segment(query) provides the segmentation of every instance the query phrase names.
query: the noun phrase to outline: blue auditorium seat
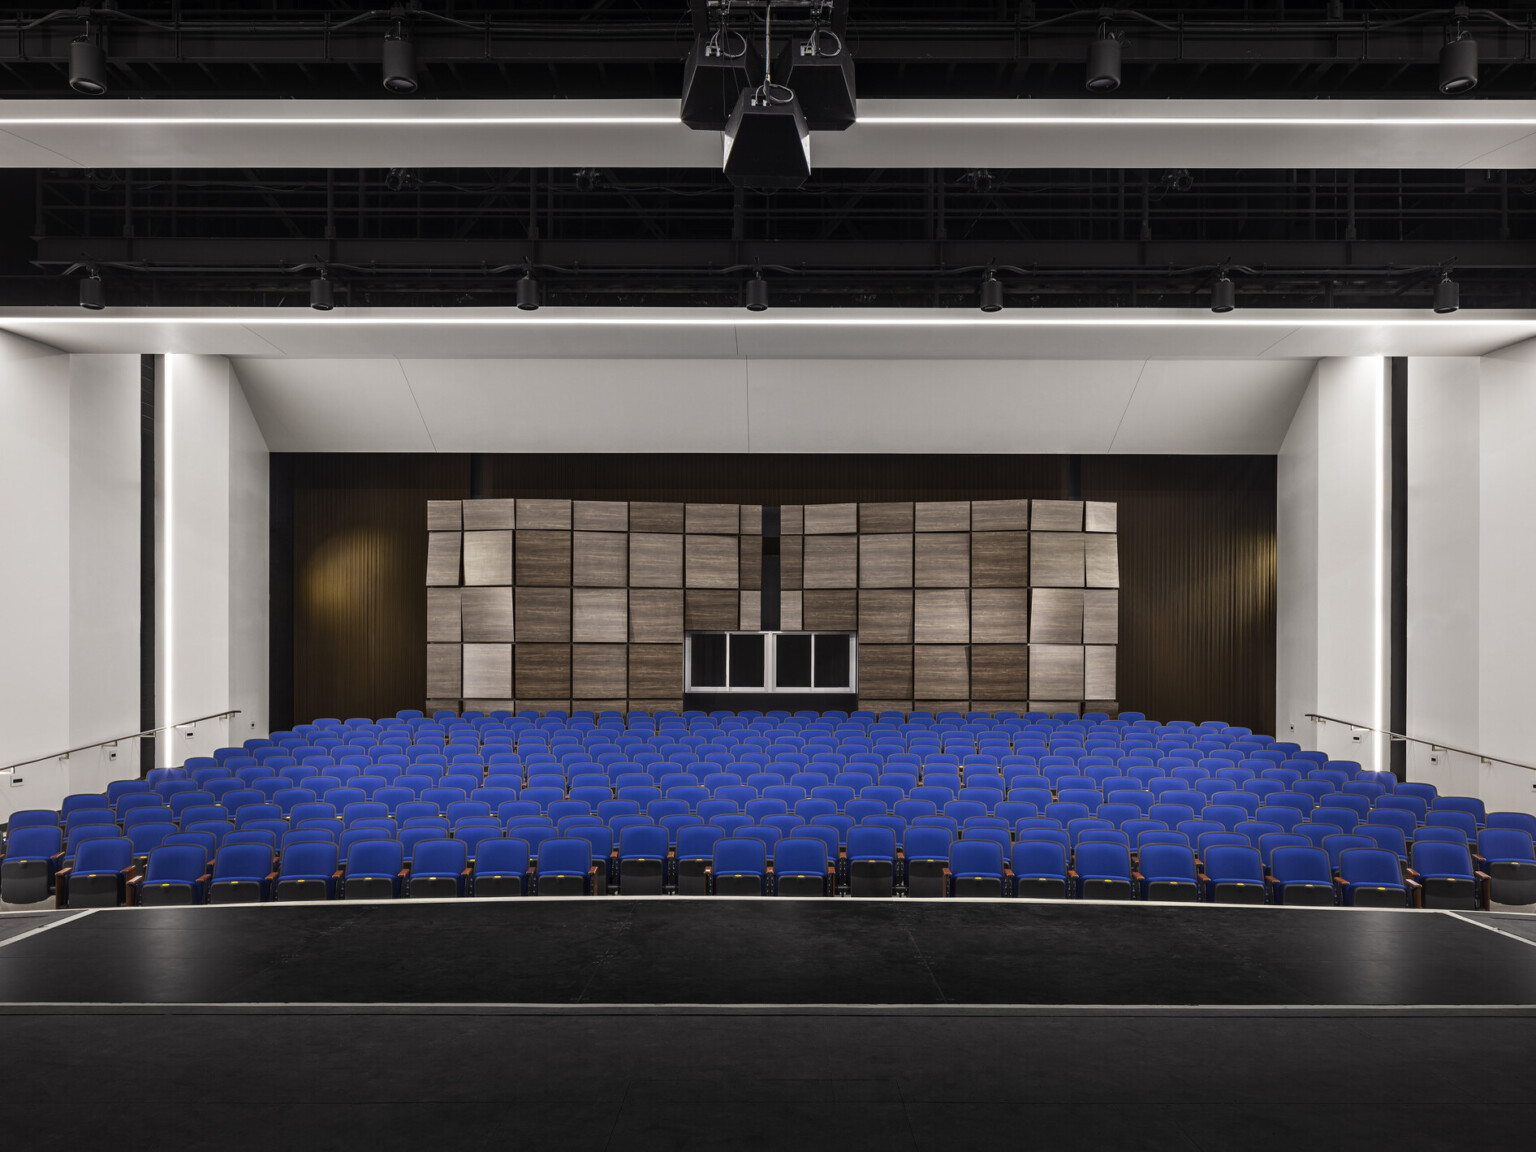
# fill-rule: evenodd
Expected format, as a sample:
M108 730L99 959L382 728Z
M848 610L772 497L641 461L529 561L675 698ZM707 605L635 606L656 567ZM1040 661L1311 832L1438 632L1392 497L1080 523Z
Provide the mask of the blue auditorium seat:
M1508 905L1525 905L1536 903L1536 853L1531 836L1521 829L1488 827L1477 835L1478 855L1490 879L1492 901Z
M1408 905L1410 898L1410 887L1401 874L1399 860L1393 852L1377 849L1354 849L1341 854L1338 881L1344 905L1356 907L1379 907L1400 908Z
M1004 895L1004 856L1002 847L993 840L963 840L950 846L950 869L952 877L952 894L956 897L996 897Z
M781 896L830 896L836 874L830 869L827 847L824 841L816 838L792 836L781 841L776 845L774 862L775 884L774 894Z
M1275 848L1271 856L1272 889L1275 903L1283 905L1315 905L1332 906L1335 902L1332 865L1329 854L1325 850L1307 846L1286 846ZM1344 839L1358 839L1351 837L1340 837Z
M1133 897L1133 880L1129 850L1124 844L1080 841L1075 854L1074 869L1076 876L1074 896L1085 899L1128 900Z
M1262 860L1257 850L1249 846L1219 845L1200 855L1204 870L1207 900L1218 903L1263 904L1266 898L1266 886Z
M534 894L541 896L593 895L597 872L591 860L591 847L588 840L575 838L551 838L542 840L537 849L537 864Z
M1136 877L1142 899L1169 902L1193 902L1199 900L1200 890L1199 876L1194 854L1186 844L1148 843L1139 848Z
M133 852L131 842L125 837L115 835L90 840L81 844L67 873L60 873L58 878L66 895L64 906L69 908L112 907L123 903L126 898L127 883L133 871Z
M526 840L510 835L506 838L489 840L482 843L476 856L472 879L472 895L479 897L520 896L525 894L530 872L530 846Z
M339 877L339 856L336 844L329 842L302 842L290 843L285 839L279 874L273 889L273 898L278 901L309 901L335 899ZM296 831L289 836L306 835Z
M767 849L762 839L742 837L718 840L714 846L713 864L714 894L738 896L760 895L764 893L767 871ZM745 831L766 831L760 828Z
M343 899L350 900L394 899L400 895L404 862L404 852L401 844L393 839L371 840L352 842L346 855L346 870L343 888Z
M175 845L167 843L151 851L145 874L138 883L138 902L144 906L198 905L204 903L208 853L203 847L190 844Z
M413 898L448 898L463 896L469 872L467 846L461 841L453 839L429 840L418 845L413 857L406 894Z

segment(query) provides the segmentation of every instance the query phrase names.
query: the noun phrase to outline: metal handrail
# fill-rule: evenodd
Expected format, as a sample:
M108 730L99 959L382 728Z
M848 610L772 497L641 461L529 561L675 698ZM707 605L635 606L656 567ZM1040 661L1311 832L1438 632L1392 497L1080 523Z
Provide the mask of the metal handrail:
M114 746L123 741L155 735L205 721L239 715L241 710L234 709L112 738L58 752L46 754L11 764L0 766L0 772L9 772L16 768L39 763L49 760L67 760L71 754L97 748Z
M1317 714L1307 713L1304 718L1315 722L1326 723L1331 722L1347 725L1355 729L1386 735L1392 741L1419 744L1429 747L1433 751L1443 751L1475 757L1483 764L1499 763L1536 772L1536 766L1449 745L1445 743L1402 734L1345 719Z

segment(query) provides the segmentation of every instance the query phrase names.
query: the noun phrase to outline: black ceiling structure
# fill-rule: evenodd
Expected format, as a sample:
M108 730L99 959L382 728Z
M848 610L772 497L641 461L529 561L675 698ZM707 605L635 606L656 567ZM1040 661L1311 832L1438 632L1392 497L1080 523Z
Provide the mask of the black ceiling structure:
M534 271L546 306L722 306L742 304L746 281L763 276L777 307L973 307L989 274L1001 281L1006 307L1203 306L1223 273L1235 283L1238 307L1429 307L1443 274L1457 279L1464 308L1536 307L1536 173L1525 171L1261 170L826 170L796 189L738 189L718 170L398 169L49 171L0 173L0 304L75 303L80 275L97 272L111 305L308 306L309 282L324 268L339 306L513 305L519 279ZM725 78L724 108L739 85L761 83L766 38L780 78L811 27L828 30L856 66L858 97L1299 98L1529 99L1536 86L1536 10L1282 2L1114 6L983 1L775 0L769 36L763 0L512 0L361 8L332 2L183 0L178 3L0 10L0 96L100 101L151 98L364 98L382 100L662 97L681 102L712 39L740 59L741 81ZM1471 94L1446 98L1437 91L1438 52L1454 36L1475 37L1481 70ZM108 95L76 97L68 87L70 43L86 34L107 52ZM1122 45L1121 89L1093 97L1083 91L1087 45L1109 35ZM415 94L386 92L380 66L385 36L414 46Z

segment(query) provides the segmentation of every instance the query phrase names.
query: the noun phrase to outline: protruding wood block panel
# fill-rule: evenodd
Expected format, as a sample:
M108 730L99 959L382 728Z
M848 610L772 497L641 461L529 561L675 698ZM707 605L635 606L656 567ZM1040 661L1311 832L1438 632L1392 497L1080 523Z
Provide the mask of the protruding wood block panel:
M428 532L428 558L425 584L429 586L458 586L460 582L460 553L462 541L461 532Z
M1084 537L1086 583L1089 588L1119 588L1118 535L1089 535Z
M1087 644L1118 644L1119 605L1119 591L1112 589L1088 589L1084 593L1083 642Z
M910 701L913 688L913 648L909 645L883 645L865 644L861 642L859 646L859 694L861 700L871 697L901 698Z
M867 644L909 644L913 642L913 596L909 590L869 590L860 592L858 604L858 626L860 646Z
M427 642L458 642L462 639L461 622L461 588L437 588L427 589Z
M631 698L650 698L680 700L683 682L683 645L679 643L674 645L634 645L629 648L629 690Z
M1036 531L1082 532L1083 528L1084 506L1083 501L1035 500L1030 526Z
M973 501L971 507L971 528L972 532L1011 531L1024 531L1030 527L1030 501L1026 499L1007 500Z
M969 587L971 582L971 537L969 533L922 533L914 537L914 584L918 587Z
M600 715L605 712L616 712L622 714L628 710L628 701L624 699L592 699L576 697L572 700L571 711L590 711Z
M682 533L684 529L684 505L680 503L646 502L631 502L629 506L629 531L636 532Z
M914 504L910 502L882 502L878 503L860 503L858 530L861 534L870 533L910 533L914 531Z
M1023 702L1028 696L1028 647L1022 644L1001 645L978 645L971 648L971 696L977 699L1013 699Z
M1031 540L1028 532L974 532L971 537L971 584L975 587L1023 587L1030 583L1029 563Z
M569 531L572 527L572 501L555 499L527 499L519 498L516 503L516 520L518 529L533 530L558 530Z
M685 559L684 564L685 586L691 588L736 589L739 585L739 538L734 535L689 535L685 536Z
M851 590L808 590L803 593L803 628L808 631L825 630L855 630L858 625L858 592Z
M914 696L942 698L961 700L969 698L970 686L969 649L963 645L919 645L914 647Z
M851 534L858 532L858 505L854 503L840 504L804 505L804 535L815 535Z
M740 505L740 531L742 535L761 535L762 529L762 505Z
M1027 710L1043 712L1052 715L1063 713L1074 715L1080 715L1082 710L1082 702L1077 700L1030 700L1027 705Z
M459 531L463 528L462 511L462 502L457 500L428 500L427 505L427 527L429 531Z
M859 584L861 588L905 588L913 585L913 536L909 534L862 535L858 536L859 546Z
M516 705L518 710L529 710L541 713L560 711L570 712L571 702L568 698L564 699L556 698L550 699L518 697Z
M514 639L514 609L513 590L509 587L477 587L462 589L462 639L467 643L511 643Z
M977 645L1000 644L1025 644L1029 638L1029 590L1022 588L982 588L971 591L971 642Z
M571 688L573 695L619 698L627 695L628 647L623 644L575 644L572 649L572 665Z
M683 537L679 534L630 533L629 538L629 578L631 587L658 587L681 588L683 581Z
M868 693L860 691L860 707L877 713L892 712L907 713L912 710L913 703L911 699L894 700L869 698Z
M1080 701L1084 698L1084 651L1081 646L1059 645L1031 645L1028 655L1031 699L1059 701L1063 700Z
M427 644L427 695L433 699L456 698L461 697L462 673L462 646L458 644Z
M737 534L740 530L740 506L735 504L698 504L690 503L685 506L685 532L692 534Z
M742 630L755 631L761 629L761 607L762 595L761 591L741 591L740 596L740 622L739 626Z
M785 631L798 631L804 629L803 616L803 593L799 591L781 591L780 597L781 607L781 629Z
M969 501L944 501L940 502L917 502L914 507L914 526L916 532L969 532L971 528L971 506Z
M571 641L572 590L568 588L520 588L515 593L515 634L517 643L554 643Z
M919 698L914 701L913 706L914 710L927 712L936 716L941 713L951 712L965 714L970 708L970 702L965 699L944 699L940 700Z
M515 499L473 499L463 502L462 509L463 528L467 531L491 531L500 530L509 531L515 528Z
M576 531L592 531L625 532L629 530L629 504L623 501L572 501L572 525Z
M571 681L571 647L567 644L519 644L514 649L516 697L521 701L529 698L546 699L569 698Z
M1076 533L1032 533L1030 541L1031 554L1030 583L1036 587L1073 587L1080 588L1084 586L1084 536Z
M781 505L781 535L802 535L804 531L804 505Z
M632 589L629 594L629 612L630 642L639 644L660 643L682 643L684 627L683 590L648 590Z
M1084 592L1078 589L1036 588L1032 592L1031 618L1028 638L1030 642L1040 644L1079 644L1083 642Z
M1094 699L1113 699L1117 693L1116 672L1117 648L1109 645L1097 645L1084 648L1084 697Z
M744 534L739 538L740 548L740 585L742 589L760 590L762 586L763 540L759 535Z
M475 531L464 533L464 585L469 586L511 585L513 573L513 533L509 531Z
M1092 533L1117 533L1117 518L1118 504L1111 502L1085 502L1085 531Z
M571 558L572 534L564 531L526 531L519 529L516 534L517 547L516 582L519 586L569 587L572 581Z
M972 700L971 705L971 710L984 711L996 714L1004 712L1011 712L1021 715L1030 710L1027 700L1021 697L1009 700Z
M719 589L688 589L684 596L684 630L737 630L740 625L740 599L738 591Z
M628 535L620 532L592 532L578 531L573 533L572 558L572 583L578 587L625 587L628 582Z
M780 539L780 585L782 590L800 590L803 586L803 565L804 537L799 535L786 535Z
M914 641L919 644L965 644L970 639L970 591L961 589L943 590L919 589L914 592Z
M623 589L595 589L579 588L572 591L572 640L578 643L624 643L629 639L628 620L628 593Z
M489 715L497 711L516 711L516 701L511 698L467 698L462 701L462 707L464 711L477 710ZM433 707L431 711L437 711Z
M480 698L505 698L512 696L512 644L486 644L466 643L463 647L463 691L465 695Z
M464 705L460 699L429 699L424 702L427 715L432 715L441 710L458 712Z
M853 588L857 587L858 565L857 536L804 536L803 584L806 589Z

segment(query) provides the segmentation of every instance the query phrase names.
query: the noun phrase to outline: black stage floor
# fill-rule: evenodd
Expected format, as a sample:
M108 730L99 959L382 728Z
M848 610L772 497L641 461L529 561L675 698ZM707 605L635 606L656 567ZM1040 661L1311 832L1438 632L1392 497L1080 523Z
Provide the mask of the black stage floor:
M1030 902L663 900L538 900L21 913L0 917L0 1053L4 1053L7 1144L30 1149L135 1146L134 1131L175 1147L456 1147L929 1149L1000 1143L1050 1149L1526 1148L1536 1121L1536 918L1500 915Z

